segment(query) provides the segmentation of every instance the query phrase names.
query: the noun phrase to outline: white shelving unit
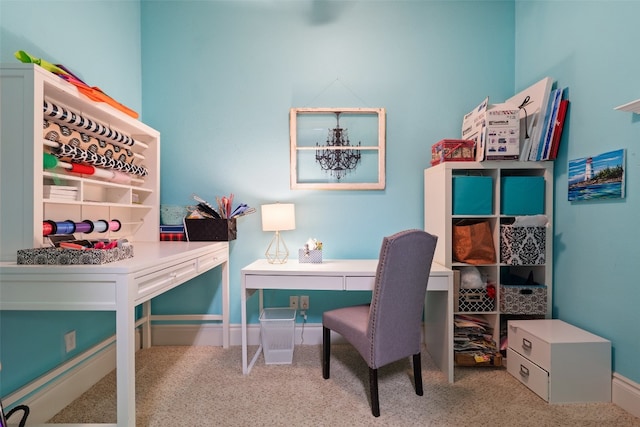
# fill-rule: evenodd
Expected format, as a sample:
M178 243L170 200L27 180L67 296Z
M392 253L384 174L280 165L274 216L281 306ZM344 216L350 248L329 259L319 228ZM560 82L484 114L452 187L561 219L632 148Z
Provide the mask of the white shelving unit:
M229 345L229 242L159 242L160 133L140 121L106 104L90 100L69 83L35 65L29 64L0 64L0 215L0 295L0 310L115 311L117 391L117 426L135 426L135 329L141 328L143 348L151 346L151 320L192 320L220 321L222 326L221 343L226 349ZM144 176L115 176L105 172L99 175L78 174L61 167L45 168L44 154L51 151L51 142L43 137L44 119L74 128L64 117L50 118L45 113L45 101L133 139L135 143L129 147L148 173ZM110 238L126 238L133 243L134 257L99 265L17 265L17 250L49 246L44 235L44 221L62 222L70 220L75 223L119 220L122 226L103 232L73 233L79 239ZM152 315L151 299L215 268L221 268L222 305L220 314ZM72 199L44 197L46 185L73 186L76 195ZM134 308L142 304L142 317L136 317ZM113 139L96 137L114 145ZM57 160L48 166L60 164Z
M452 236L453 224L461 220L488 220L492 228L496 263L480 265L476 266L488 281L496 285L495 307L493 311L472 312L467 311L463 313L473 315L481 315L492 325L495 343L499 345L501 333L506 334L505 325L506 316L500 312L499 298L501 279L505 272L526 278L532 270L535 282L546 285L547 289L547 308L545 317L551 318L552 292L553 202L553 162L488 161L485 162L447 162L425 169L424 176L425 230L439 236L434 260L454 270L468 264L456 262L453 258ZM513 266L500 263L500 224L508 223L514 219L514 215L504 215L501 211L501 178L513 176L540 176L544 178L544 213L547 217L545 264ZM479 175L491 177L493 185L491 198L492 212L486 215L453 215L453 176Z
M1 261L15 261L17 249L40 247L47 245L43 236L43 221L50 220L55 222L69 220L76 222L118 219L122 225L119 230L102 233L75 233L77 238L126 238L132 241L146 241L155 242L159 240L159 171L160 135L158 131L104 103L94 102L79 93L76 87L36 65L28 64L1 64L0 69L0 91L2 95L0 137L2 142L0 150L2 192L1 196L0 219ZM135 144L124 146L134 152L140 163L149 171L147 176L135 177L124 185L93 176L77 174L60 167L44 170L43 154L52 150L43 137L43 123L45 119L52 123L57 120L44 115L43 106L45 101L112 129L133 139ZM76 200L43 198L43 188L50 183L78 188ZM114 145L123 145L107 138L94 136ZM58 123L74 128L71 124L62 121ZM94 137L88 130L81 131Z

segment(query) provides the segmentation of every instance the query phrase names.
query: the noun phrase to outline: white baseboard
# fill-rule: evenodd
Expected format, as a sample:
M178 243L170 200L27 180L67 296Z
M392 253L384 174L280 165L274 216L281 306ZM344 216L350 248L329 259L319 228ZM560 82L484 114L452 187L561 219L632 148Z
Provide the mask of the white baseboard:
M24 404L30 407L30 413L28 419L28 426L44 423L85 392L106 375L116 368L116 356L115 335L61 365L52 371L35 380L3 399L3 403L6 408L15 404ZM135 336L136 342L136 349L140 348L141 338L138 330Z
M33 382L4 399L5 406L21 403L30 406L29 425L44 423L115 368L115 346L112 338L110 343L102 343L67 363L65 368L60 369L61 373L51 380L47 379L51 373ZM152 341L154 345L205 345L222 346L222 327L217 324L205 325L152 325ZM636 417L640 417L640 385L614 372L612 382L612 402ZM322 341L322 324L306 324L303 329L301 324L296 324L295 333L295 344L320 345ZM260 341L260 325L252 324L248 326L247 337L249 345L258 345ZM232 325L230 329L230 345L235 346L241 345L241 325ZM34 384L42 384L34 391ZM332 337L332 341L339 340L338 336ZM140 342L138 335L135 341Z
M206 324L204 325L153 325L151 329L152 339L153 345L205 345L222 346L222 327L218 324ZM306 324L303 329L302 324L298 323L295 328L295 345L320 345L322 342L322 324ZM247 326L247 339L248 345L259 345L260 341L260 324L252 324ZM231 325L230 330L230 345L235 346L240 346L242 342L241 329L241 325Z
M634 382L616 373L613 373L612 388L612 402L633 415L640 418L640 384Z
M29 406L30 412L27 425L39 424L44 423L52 417L114 369L116 356L114 341L106 347L99 346L84 353L70 362L64 372L29 395L29 390L35 382L46 382L45 378L39 379L19 390L6 399L6 406L16 402ZM21 395L29 397L22 401Z

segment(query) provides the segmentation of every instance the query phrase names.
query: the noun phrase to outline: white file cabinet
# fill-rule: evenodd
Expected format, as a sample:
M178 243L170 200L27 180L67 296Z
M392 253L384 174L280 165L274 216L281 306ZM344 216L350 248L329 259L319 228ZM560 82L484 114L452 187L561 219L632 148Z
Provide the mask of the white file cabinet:
M549 403L589 402L611 402L611 343L607 340L562 321L554 319L531 320L508 321L508 330L507 370L513 376Z

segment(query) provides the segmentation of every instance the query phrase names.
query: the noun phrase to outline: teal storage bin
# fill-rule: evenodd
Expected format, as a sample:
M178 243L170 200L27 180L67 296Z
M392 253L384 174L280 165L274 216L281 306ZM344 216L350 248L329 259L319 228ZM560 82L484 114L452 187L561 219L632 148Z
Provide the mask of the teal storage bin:
M501 178L501 214L506 215L529 215L544 214L545 184L544 177L540 176L511 176Z
M493 214L493 181L491 176L452 176L453 203L452 210L453 215L489 215Z

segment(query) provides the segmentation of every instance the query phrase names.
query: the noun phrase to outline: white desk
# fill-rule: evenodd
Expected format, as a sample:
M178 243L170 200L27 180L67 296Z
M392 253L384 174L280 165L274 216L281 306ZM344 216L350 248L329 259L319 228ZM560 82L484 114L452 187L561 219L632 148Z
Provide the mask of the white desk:
M155 297L217 266L222 266L222 315L208 315L207 319L223 321L223 347L229 347L229 295L228 242L134 242L134 258L101 265L18 265L14 263L0 263L0 310L53 310L116 311L117 417L117 427L135 427L135 324L142 324L143 347L151 346L150 321L150 300ZM143 318L136 323L134 308L143 303Z
M272 289L344 291L369 291L373 289L378 259L367 259L365 260L326 260L319 264L309 263L300 263L293 259L284 264L271 264L264 260L257 260L241 270L242 364L242 370L245 375L249 373L262 349L261 345L248 364L247 343L247 299L257 290ZM441 370L447 374L449 382L453 383L453 271L433 262L425 302L425 341L427 350Z

